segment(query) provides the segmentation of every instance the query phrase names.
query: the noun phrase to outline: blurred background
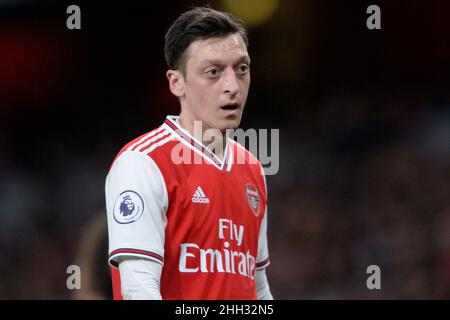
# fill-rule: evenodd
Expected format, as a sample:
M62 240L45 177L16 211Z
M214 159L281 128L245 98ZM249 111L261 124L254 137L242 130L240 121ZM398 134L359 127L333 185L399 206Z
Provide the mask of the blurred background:
M175 18L194 5L210 4L213 8L231 11L248 24L252 62L252 84L241 128L280 128L280 168L278 174L267 177L269 192L269 247L272 264L267 270L273 296L278 299L450 299L450 1L370 1L346 2L318 0L162 1L108 1L92 3L85 1L0 0L0 299L110 299L112 295L107 262L106 218L104 204L104 181L113 158L125 143L161 124L167 114L177 114L179 107L167 86L163 48L164 33ZM67 266L77 264L82 269L82 290L69 291L66 286ZM81 30L68 30L66 7L75 3L81 7ZM368 30L366 9L372 3L381 7L381 30ZM367 267L373 263L381 268L381 290L367 290Z

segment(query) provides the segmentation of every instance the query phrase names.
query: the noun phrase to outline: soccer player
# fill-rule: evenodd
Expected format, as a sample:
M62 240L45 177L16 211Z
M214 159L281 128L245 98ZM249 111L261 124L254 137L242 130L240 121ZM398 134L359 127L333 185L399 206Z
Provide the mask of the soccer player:
M239 127L250 84L250 58L247 50L248 42L246 31L240 22L230 14L207 8L197 7L181 15L170 27L165 37L165 56L169 69L166 73L171 91L180 101L181 111L179 116L168 116L162 125L126 144L116 157L110 169L105 185L109 240L109 262L112 268L114 298L123 299L272 299L265 271L269 263L267 240L267 190L262 166L255 156L228 136L229 130ZM218 133L224 144L207 144L210 130ZM195 134L196 122L201 124L201 134Z

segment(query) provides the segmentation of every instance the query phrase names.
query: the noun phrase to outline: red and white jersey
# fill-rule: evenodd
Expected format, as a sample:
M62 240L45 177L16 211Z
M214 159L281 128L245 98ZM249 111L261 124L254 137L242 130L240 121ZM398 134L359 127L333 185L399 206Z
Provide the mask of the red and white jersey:
M168 116L160 127L135 139L123 147L112 164L105 186L109 237L109 262L113 269L113 283L114 297L120 300L120 278L117 267L120 256L132 256L153 260L163 265L160 286L162 299L256 299L255 271L266 267L269 263L267 240L267 192L264 174L260 162L243 146L228 138L223 160L219 158L179 125L178 116ZM245 155L245 163L239 158Z

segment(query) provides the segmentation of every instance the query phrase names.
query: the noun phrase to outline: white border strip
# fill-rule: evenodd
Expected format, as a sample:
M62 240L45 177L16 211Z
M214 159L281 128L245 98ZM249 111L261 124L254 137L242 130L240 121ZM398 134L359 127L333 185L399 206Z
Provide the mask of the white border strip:
M152 143L157 140L165 136L170 136L171 134L165 130L162 130L164 131L160 133L150 139L144 143L134 150L135 151L142 152L146 152L148 147L151 147ZM145 149L143 150L141 151L141 149Z
M147 134L138 141L133 144L127 148L127 151L132 151L133 148L138 145L144 141L148 138L156 134L157 134L163 130L165 129L161 126L160 127L160 128L150 132L150 133Z

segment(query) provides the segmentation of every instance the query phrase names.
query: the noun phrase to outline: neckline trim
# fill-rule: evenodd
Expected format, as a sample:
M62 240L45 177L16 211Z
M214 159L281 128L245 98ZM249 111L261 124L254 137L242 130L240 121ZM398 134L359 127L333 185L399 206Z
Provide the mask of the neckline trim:
M224 154L223 160L222 160L202 143L199 141L186 130L181 127L179 123L179 116L168 115L165 119L164 124L179 140L192 149L200 154L221 170L226 168L228 172L231 168L229 164L231 164L231 153L229 150L230 147L227 139Z

